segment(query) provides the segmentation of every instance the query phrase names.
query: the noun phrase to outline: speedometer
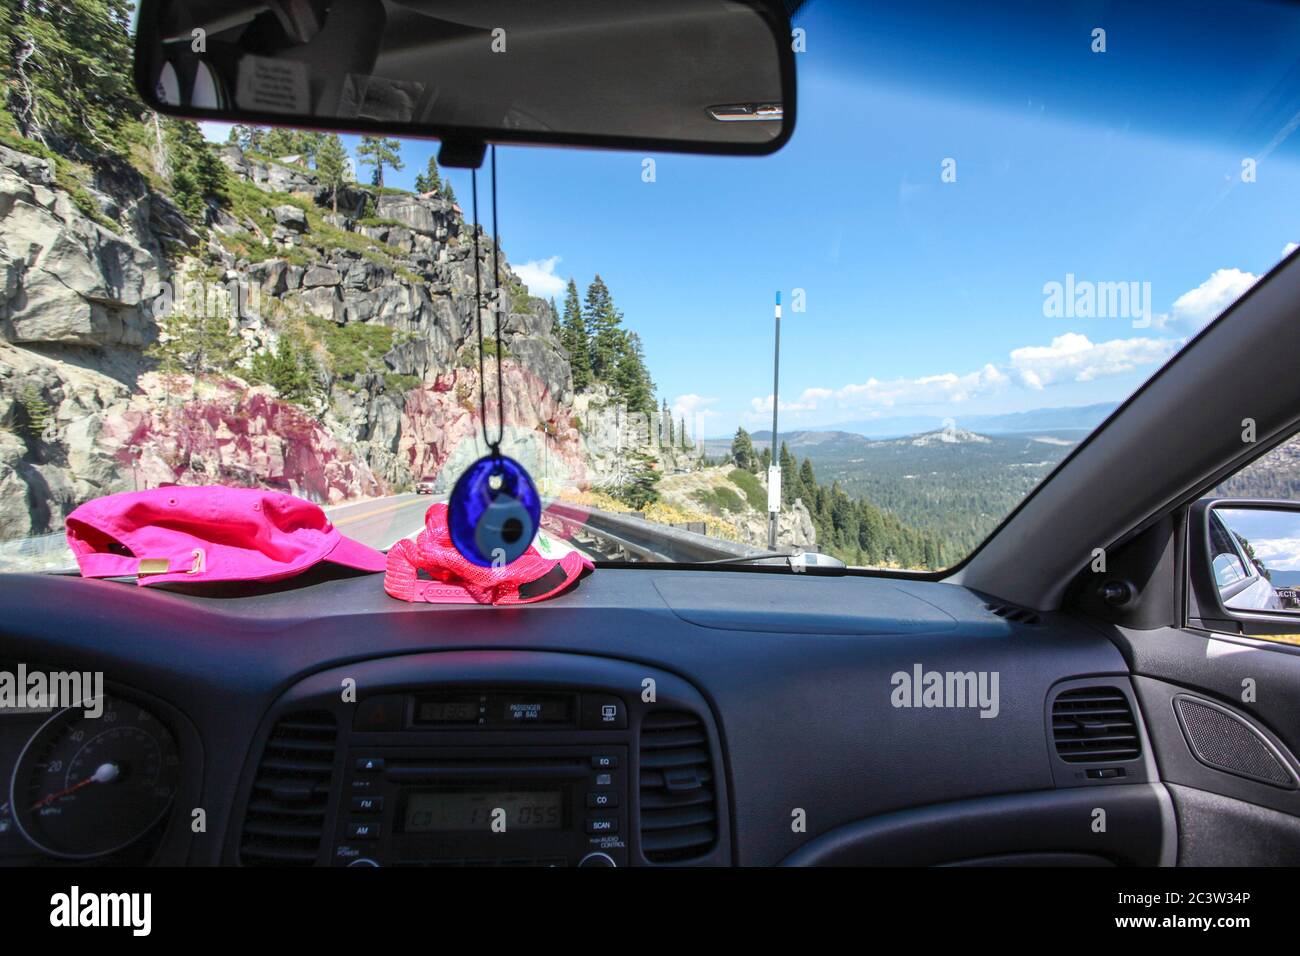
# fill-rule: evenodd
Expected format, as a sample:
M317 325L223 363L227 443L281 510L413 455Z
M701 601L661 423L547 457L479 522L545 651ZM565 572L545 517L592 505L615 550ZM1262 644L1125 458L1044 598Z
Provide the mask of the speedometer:
M123 700L105 696L100 714L87 717L84 707L67 708L53 715L29 740L16 764L10 785L10 803L15 823L26 838L41 851L62 858L85 859L111 854L132 844L158 823L173 801L179 774L179 760L175 742L165 727L149 711Z

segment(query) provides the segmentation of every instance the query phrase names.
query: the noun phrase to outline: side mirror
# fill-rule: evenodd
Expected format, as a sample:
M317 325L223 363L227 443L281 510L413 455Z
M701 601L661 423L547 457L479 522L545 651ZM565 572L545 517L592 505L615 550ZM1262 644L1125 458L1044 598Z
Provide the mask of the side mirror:
M1191 506L1188 520L1189 624L1211 630L1260 635L1300 634L1300 502L1248 499L1204 499Z

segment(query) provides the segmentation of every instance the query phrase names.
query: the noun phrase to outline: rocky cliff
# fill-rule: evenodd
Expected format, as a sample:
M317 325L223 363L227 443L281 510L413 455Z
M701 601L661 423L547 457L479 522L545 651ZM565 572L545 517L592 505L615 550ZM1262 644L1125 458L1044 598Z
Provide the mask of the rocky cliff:
M109 161L95 163L75 195L60 183L52 161L0 147L0 539L57 531L69 510L91 497L136 488L216 482L274 487L327 503L407 489L418 476L448 474L485 451L479 427L472 234L458 209L446 200L350 187L335 201L308 171L223 150L222 159L232 173L232 202L209 207L208 222L198 231L131 166ZM500 341L488 343L505 357L505 452L519 458L550 486L590 483L595 455L577 426L568 358L557 338L551 306L529 295L502 256ZM221 325L229 345L200 368L168 367L166 345L192 332L196 313ZM308 384L292 397L259 377L258 355L300 356ZM485 288L491 288L492 244L480 236L480 264ZM487 421L497 422L493 388Z

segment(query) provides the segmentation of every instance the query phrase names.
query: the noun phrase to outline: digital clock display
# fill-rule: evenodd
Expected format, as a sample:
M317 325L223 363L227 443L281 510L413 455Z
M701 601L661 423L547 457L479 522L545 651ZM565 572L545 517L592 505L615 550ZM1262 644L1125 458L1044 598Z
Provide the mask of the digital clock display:
M404 817L404 832L412 833L483 831L491 832L495 823L498 832L517 830L546 830L563 828L564 798L562 790L475 790L414 791L407 796Z
M417 722L442 724L455 723L476 723L479 717L480 705L478 696L457 698L445 697L426 699L419 701L416 717Z

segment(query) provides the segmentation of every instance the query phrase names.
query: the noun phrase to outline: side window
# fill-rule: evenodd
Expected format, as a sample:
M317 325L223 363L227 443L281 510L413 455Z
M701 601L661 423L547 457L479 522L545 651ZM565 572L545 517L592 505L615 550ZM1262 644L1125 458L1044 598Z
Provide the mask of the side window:
M1231 535L1223 525L1217 515L1211 515L1210 530L1212 561L1216 582L1221 591L1246 579L1248 571L1233 542Z
M1218 508L1209 516L1210 557L1214 578L1224 606L1240 611L1300 610L1300 511L1263 507L1249 508ZM1240 498L1268 501L1300 502L1300 435L1296 435L1227 478L1210 493L1215 498ZM1253 636L1300 645L1300 619L1294 633L1275 633L1264 628Z

